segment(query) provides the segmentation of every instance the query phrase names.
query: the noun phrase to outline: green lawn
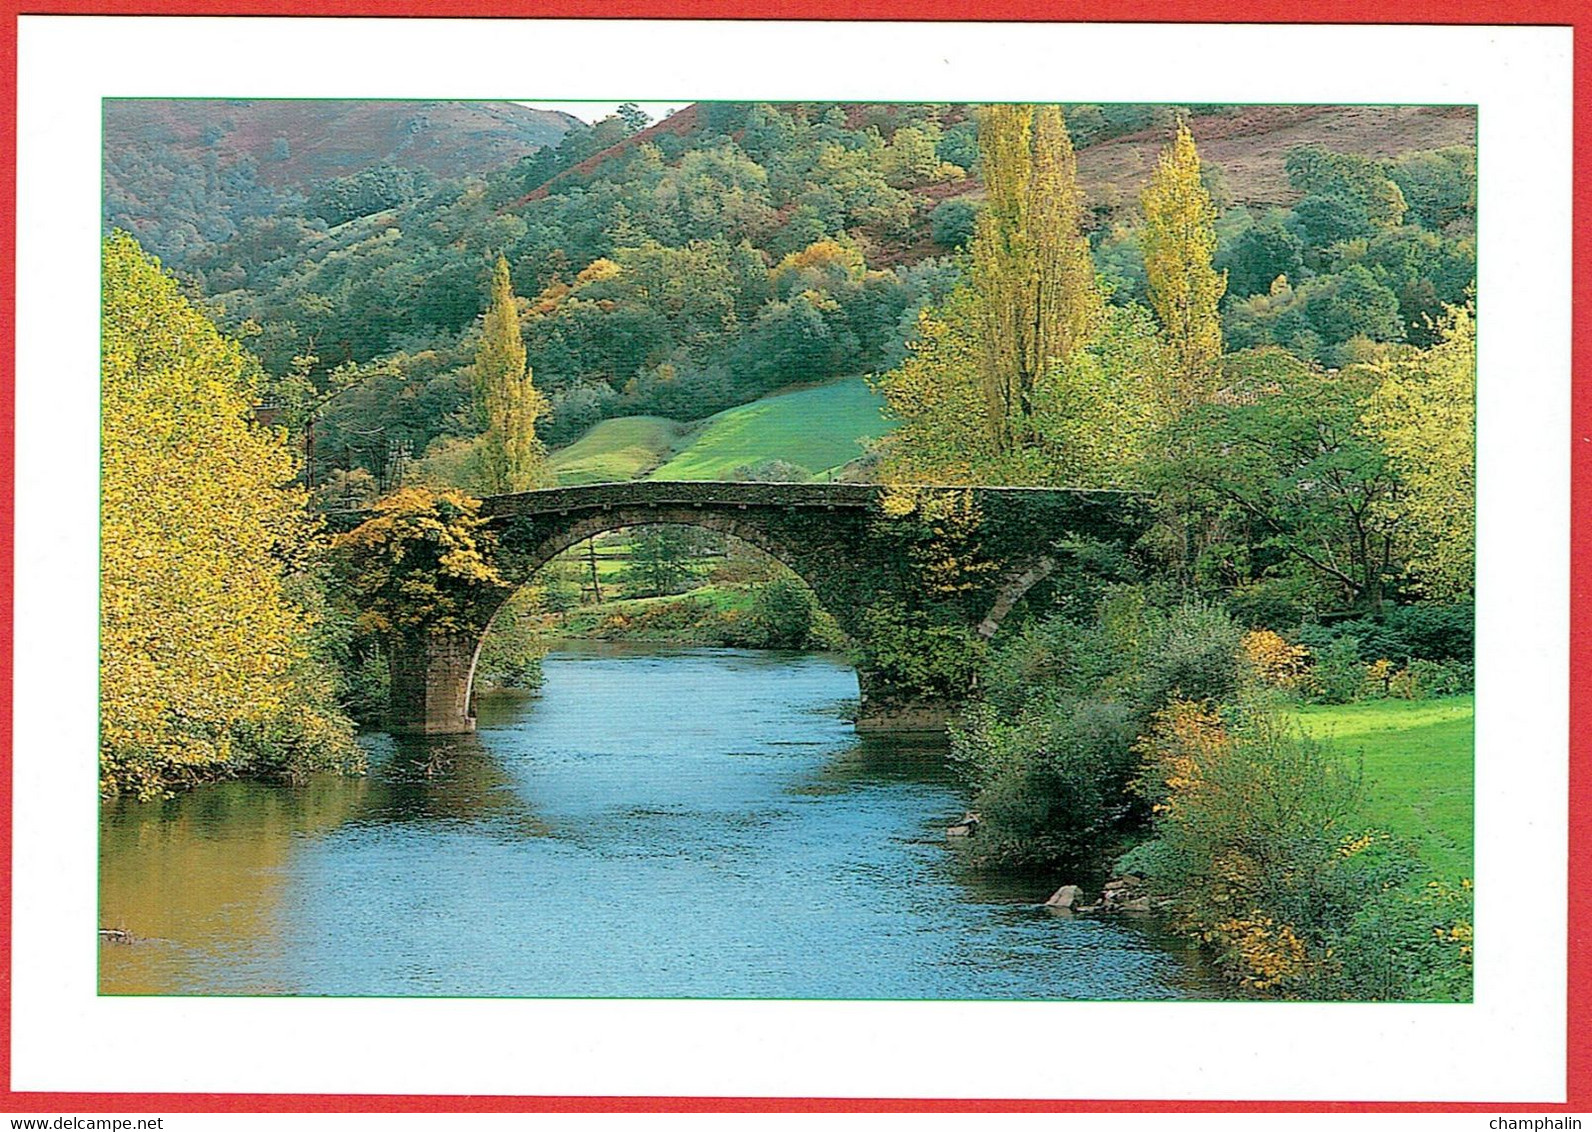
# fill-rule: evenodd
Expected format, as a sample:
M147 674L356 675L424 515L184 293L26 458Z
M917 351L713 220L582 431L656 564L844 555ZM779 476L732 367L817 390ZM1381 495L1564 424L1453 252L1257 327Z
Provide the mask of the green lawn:
M646 477L653 480L696 480L726 478L739 467L777 459L797 466L815 478L832 471L864 454L861 438L874 439L887 432L891 424L882 417L883 398L869 388L863 378L856 377L769 397L724 411L704 421L688 445Z
M1338 751L1363 758L1367 798L1367 816L1374 825L1413 841L1436 874L1450 883L1473 875L1474 767L1474 703L1471 695L1428 701L1381 700L1341 706L1307 706L1297 710L1304 730Z
M640 478L672 455L690 433L690 427L662 417L634 416L601 421L573 444L551 453L550 464L560 484L569 485L622 481Z

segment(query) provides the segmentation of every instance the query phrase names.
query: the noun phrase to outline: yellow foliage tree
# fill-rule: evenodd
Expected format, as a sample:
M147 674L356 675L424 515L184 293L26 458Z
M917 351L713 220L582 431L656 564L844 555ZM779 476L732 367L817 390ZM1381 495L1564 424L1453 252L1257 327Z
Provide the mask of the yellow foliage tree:
M1002 452L1037 444L1036 403L1041 384L1054 364L1065 361L1094 333L1104 304L1096 284L1088 243L1081 230L1083 199L1076 182L1076 159L1059 106L1007 105L988 106L981 114L979 137L986 196L971 246L972 280L979 299L977 324L987 421L995 447Z
M1451 308L1440 329L1441 341L1427 350L1405 351L1391 360L1365 368L1383 375L1363 417L1363 425L1382 443L1403 489L1395 500L1384 505L1406 533L1404 560L1429 597L1451 599L1474 593L1476 523L1475 320L1469 308Z
M999 481L991 470L999 456L992 431L978 427L985 405L979 370L979 345L975 329L976 297L965 287L954 292L942 307L922 311L904 363L881 378L878 386L898 427L879 441L882 478L896 484L928 483L967 484Z
M334 541L340 563L360 612L360 628L371 633L399 637L430 633L473 633L482 630L507 585L495 566L496 540L479 513L480 501L455 490L409 486L374 504L372 517Z
M517 305L506 259L500 255L494 269L489 307L485 316L475 364L475 391L477 408L485 433L481 455L482 489L491 494L522 491L543 485L547 479L545 451L535 432L535 422L550 410L546 400L534 386L520 329Z
M176 283L125 233L113 234L103 245L101 564L101 786L107 794L132 792L144 797L227 774L284 769L301 759L342 759L353 751L349 725L329 704L333 692L307 652L312 618L288 596L288 571L310 549L312 532L301 489L289 486L297 468L284 436L256 425L250 416L259 368L237 343L225 338L179 294Z
M1200 159L1187 125L1180 125L1173 143L1163 151L1142 200L1146 220L1141 236L1150 302L1162 324L1176 361L1175 382L1163 394L1172 413L1209 400L1216 390L1222 352L1222 337L1218 305L1226 289L1226 276L1211 267L1216 244L1214 207L1201 180Z
M995 484L1116 488L1138 486L1140 468L1163 418L1154 393L1168 364L1167 351L1143 307L1108 308L1093 339L1063 363L1054 364L1033 393L1031 407L1032 442L1022 447L1002 448L994 431L980 426L986 407L977 328L979 297L969 288L960 288L939 307L923 311L905 363L878 380L891 417L901 423L880 442L881 476L887 483Z

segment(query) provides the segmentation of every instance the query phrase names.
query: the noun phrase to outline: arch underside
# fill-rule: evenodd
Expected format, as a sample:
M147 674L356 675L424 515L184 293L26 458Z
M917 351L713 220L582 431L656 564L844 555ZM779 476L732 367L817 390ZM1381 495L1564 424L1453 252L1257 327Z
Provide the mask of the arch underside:
M851 636L857 610L840 607L804 556L738 508L734 511L681 506L677 507L618 507L575 517L548 530L527 549L519 549L510 587L492 609L471 653L464 693L467 714L473 718L474 684L481 648L497 617L514 593L530 582L538 572L560 555L590 538L621 529L662 525L693 526L742 540L792 571L814 593L816 601Z

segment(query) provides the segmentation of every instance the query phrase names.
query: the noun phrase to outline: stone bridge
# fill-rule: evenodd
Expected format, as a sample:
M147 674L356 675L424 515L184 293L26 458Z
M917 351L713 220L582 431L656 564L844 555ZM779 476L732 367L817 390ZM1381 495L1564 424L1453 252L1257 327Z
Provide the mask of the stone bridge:
M693 481L610 483L488 497L481 507L499 541L499 569L516 588L557 555L596 534L621 528L660 524L690 524L742 539L794 570L856 646L861 702L856 726L861 731L941 731L967 689L967 677L936 671L931 655L951 637L974 646L991 637L1025 593L1054 573L1081 541L1131 543L1143 532L1145 500L1133 493L1016 488L884 487L860 484L803 484ZM473 730L472 686L482 634L424 634L391 643L391 729L401 734L445 734ZM513 589L498 592L480 620L487 625Z

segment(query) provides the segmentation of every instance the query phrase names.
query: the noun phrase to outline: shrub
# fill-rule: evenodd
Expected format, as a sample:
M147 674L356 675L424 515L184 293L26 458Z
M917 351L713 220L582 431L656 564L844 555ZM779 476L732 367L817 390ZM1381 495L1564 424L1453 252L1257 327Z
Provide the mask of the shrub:
M799 649L807 646L812 635L816 606L811 592L799 581L789 578L778 578L755 587L753 591L748 641L756 648Z
M1316 662L1310 674L1310 687L1316 700L1323 703L1340 704L1352 702L1360 696L1364 688L1365 672L1360 659L1360 643L1355 637L1341 637L1334 640L1316 655Z
M1003 721L987 704L973 709L953 735L953 757L977 788L974 804L982 822L971 850L980 864L1012 866L1078 862L1094 851L1131 811L1123 787L1131 771L1138 715L1125 704L1085 700L1055 705L1015 722Z
M1264 578L1239 587L1226 596L1226 605L1240 623L1248 626L1281 631L1300 624L1318 604L1319 599L1313 580L1297 577Z
M1398 659L1419 658L1432 661L1468 661L1474 658L1474 604L1467 602L1447 605L1434 603L1424 603L1389 608L1384 621L1399 643L1397 653L1388 653Z
M1416 659L1411 661L1407 667L1394 675L1388 689L1388 695L1401 699L1419 700L1443 696L1465 694L1474 690L1474 666L1465 662L1442 662Z
M1182 928L1213 948L1219 964L1243 987L1280 996L1297 996L1327 957L1319 924L1348 921L1356 903L1332 874L1346 858L1341 852L1359 797L1359 777L1266 709L1253 706L1231 723L1191 704L1178 702L1161 711L1141 748L1146 760L1135 788L1153 803L1157 815L1158 871L1151 884L1171 905Z
M1241 630L1228 613L1219 606L1190 601L1165 614L1153 613L1146 619L1150 646L1143 651L1143 670L1138 689L1140 703L1152 710L1175 700L1220 702L1231 697L1238 685Z
M1242 637L1242 646L1246 658L1258 679L1265 685L1286 690L1296 690L1303 686L1308 674L1309 649L1300 645L1291 645L1280 635L1270 630L1255 630Z
M1473 919L1472 885L1466 880L1456 887L1434 880L1412 891L1405 887L1385 882L1373 889L1350 919L1336 934L1329 935L1333 961L1324 965L1307 991L1314 998L1363 1001L1412 1000L1435 1001L1469 1001L1472 995Z
M954 198L943 201L934 208L930 215L931 235L935 243L945 248L958 249L966 245L973 235L976 222L977 209L971 202Z
M882 599L862 613L864 662L884 685L897 689L903 694L928 698L961 698L973 686L987 647L985 641L970 626L938 617L928 611L908 609L895 598Z
M1209 947L1229 978L1251 992L1270 997L1348 1000L1469 999L1472 934L1468 880L1455 889L1434 881L1412 889L1423 873L1413 849L1385 833L1360 827L1361 783L1357 768L1327 753L1260 701L1250 701L1224 716L1195 704L1176 703L1158 713L1142 746L1144 765L1132 787L1154 807L1156 838L1123 857L1118 868L1131 868L1148 879L1152 891L1169 902L1181 929Z
M1311 624L1301 626L1295 633L1296 641L1319 653L1337 640L1350 636L1357 641L1360 659L1369 663L1384 657L1402 665L1415 658L1438 661L1470 661L1474 655L1474 606L1470 603L1451 604L1421 603L1413 605L1388 607L1380 618L1361 618L1339 621L1330 626Z
M344 709L353 720L361 724L378 724L387 713L390 682L390 665L374 639L367 638L363 643L364 648L350 657L344 668Z

